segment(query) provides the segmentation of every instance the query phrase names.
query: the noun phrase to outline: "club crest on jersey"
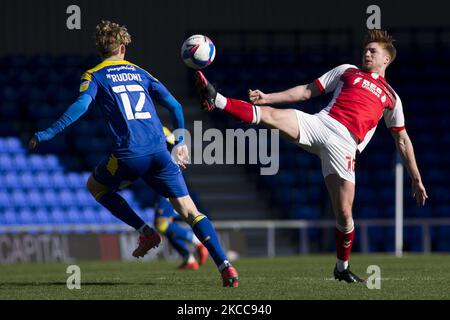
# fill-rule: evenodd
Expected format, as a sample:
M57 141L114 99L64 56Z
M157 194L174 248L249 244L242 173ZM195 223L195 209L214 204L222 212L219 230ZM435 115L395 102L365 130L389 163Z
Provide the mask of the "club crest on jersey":
M360 77L358 77L354 80L353 85L355 85L361 81L363 79Z

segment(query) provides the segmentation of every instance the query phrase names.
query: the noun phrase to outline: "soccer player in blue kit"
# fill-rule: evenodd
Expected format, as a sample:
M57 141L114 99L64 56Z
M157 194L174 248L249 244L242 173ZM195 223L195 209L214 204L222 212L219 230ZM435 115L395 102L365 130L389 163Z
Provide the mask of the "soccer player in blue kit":
M182 218L173 208L169 200L159 194L155 194L154 207L154 224L155 228L161 235L165 236L175 251L179 253L183 260L182 264L177 268L180 270L196 270L205 263L208 257L208 250L198 239L189 227L183 226L177 222ZM175 135L166 127L162 127L166 138L166 144L170 152L175 144ZM191 246L195 248L195 252L191 250Z
M184 117L181 105L160 82L146 71L124 59L126 47L131 41L131 37L125 27L109 21L102 21L96 28L96 46L103 61L82 75L79 97L53 125L44 131L40 131L34 134L29 143L30 149L34 149L43 141L50 140L86 112L93 99L101 109L113 139L112 154L97 165L87 183L87 187L96 200L119 219L136 229L140 233L138 246L133 253L133 257L143 257L150 249L159 245L161 238L158 232L146 224L130 207L117 191L140 178L160 194L169 199L173 207L191 227L198 239L206 246L222 277L224 287L238 287L238 273L228 260L220 244L214 228L208 218L199 212L189 195L180 167L185 168L189 158L187 146L183 142L183 135L176 136L176 145L173 151L174 161L168 151L162 125L156 112L153 100L170 111L175 129L184 129Z

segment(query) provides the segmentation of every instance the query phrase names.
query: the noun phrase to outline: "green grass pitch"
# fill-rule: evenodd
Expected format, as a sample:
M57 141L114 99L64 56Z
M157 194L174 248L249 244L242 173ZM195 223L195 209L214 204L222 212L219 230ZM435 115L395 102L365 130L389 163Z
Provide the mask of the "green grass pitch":
M350 285L333 279L332 272L334 261L334 255L314 255L290 257L264 258L244 258L233 262L240 274L240 286L236 288L223 288L217 270L210 259L207 264L197 271L176 271L177 262L78 262L81 269L81 289L70 290L65 286L68 275L65 270L69 264L60 263L0 265L0 299L127 299L178 300L276 300L325 299L450 299L450 255L407 255L401 258L397 258L391 255L362 255L354 254L351 261L352 269L358 275L368 277L366 270L369 265L378 265L381 269L381 288L370 290L362 285Z

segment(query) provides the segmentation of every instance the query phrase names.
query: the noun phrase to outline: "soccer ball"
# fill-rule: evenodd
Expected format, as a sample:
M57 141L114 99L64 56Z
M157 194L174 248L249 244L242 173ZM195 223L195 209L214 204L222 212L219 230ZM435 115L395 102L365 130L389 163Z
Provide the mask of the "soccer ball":
M181 50L181 55L184 62L188 67L195 69L202 69L210 65L214 61L216 51L213 42L207 37L203 35L193 35L184 41Z

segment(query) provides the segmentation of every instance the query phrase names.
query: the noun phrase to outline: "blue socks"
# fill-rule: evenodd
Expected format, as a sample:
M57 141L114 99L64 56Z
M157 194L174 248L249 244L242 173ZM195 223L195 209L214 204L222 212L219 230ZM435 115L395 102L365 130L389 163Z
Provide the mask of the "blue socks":
M169 221L167 229L162 233L166 236L170 243L174 248L182 257L186 259L190 254L187 242L188 243L192 242L193 234L192 230L181 226L176 223L170 222Z
M190 256L190 252L187 245L185 241L179 238L173 237L168 236L167 238L169 242L176 251L186 260Z
M192 224L192 228L194 232L197 237L205 246L208 250L211 256L218 268L220 273L221 272L232 264L228 260L219 242L217 235L213 226L207 217L202 214L194 219Z
M110 191L102 195L96 200L107 209L116 217L125 223L129 225L139 231L140 229L145 223L131 208L128 204L125 199L116 192Z
M171 222L173 223L169 223L168 227L165 232L164 234L168 237L175 238L183 240L187 242L192 242L193 238L193 231L189 228L190 229L180 226L179 224L175 223Z

